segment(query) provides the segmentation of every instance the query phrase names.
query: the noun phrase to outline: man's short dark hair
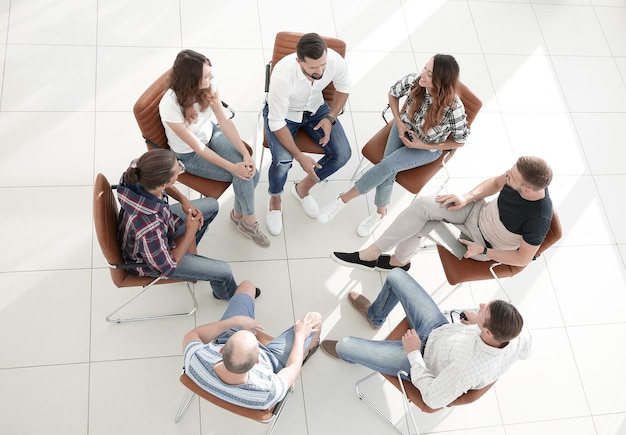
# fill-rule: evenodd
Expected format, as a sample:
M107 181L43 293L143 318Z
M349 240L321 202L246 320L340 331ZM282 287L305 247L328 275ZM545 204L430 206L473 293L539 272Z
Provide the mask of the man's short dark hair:
M501 343L507 342L513 339L519 335L523 326L523 318L517 309L510 303L500 300L494 300L489 305L489 314L486 318L485 323L483 326L491 332L495 340Z
M235 346L232 340L228 340L224 346L222 354L222 357L225 368L232 373L243 374L251 370L257 361L258 354L252 353L247 354L244 358L236 358L240 361L236 361L234 356L235 350Z
M327 46L323 38L318 33L307 33L300 38L296 45L296 52L299 59L303 61L307 58L314 60L321 58L327 50Z
M553 175L552 170L545 160L541 158L532 156L523 156L517 160L516 165L526 185L536 191L544 189L551 183Z

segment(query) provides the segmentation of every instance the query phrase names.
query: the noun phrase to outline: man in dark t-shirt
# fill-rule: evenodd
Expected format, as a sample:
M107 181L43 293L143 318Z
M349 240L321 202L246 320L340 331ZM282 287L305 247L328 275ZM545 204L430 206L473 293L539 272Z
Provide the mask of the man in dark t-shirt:
M544 160L538 157L527 156L519 158L512 168L501 175L487 179L464 195L449 194L418 198L400 214L376 242L362 251L350 253L334 252L331 257L340 264L367 269L391 269L395 267L409 268L411 259L418 249L421 237L427 236L428 222L445 221L460 227L467 238L459 240L468 247L464 257L483 261L492 260L505 264L524 267L534 258L550 227L552 216L552 204L547 187L552 179L552 170ZM499 193L497 200L486 202L485 198ZM382 254L396 247L393 255Z

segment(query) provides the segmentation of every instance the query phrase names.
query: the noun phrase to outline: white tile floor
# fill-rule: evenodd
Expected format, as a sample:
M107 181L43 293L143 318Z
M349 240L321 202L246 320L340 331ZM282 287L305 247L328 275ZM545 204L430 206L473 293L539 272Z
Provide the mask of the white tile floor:
M413 0L227 1L175 0L0 0L0 135L3 158L0 173L0 380L0 434L262 434L266 428L195 400L185 419L177 426L172 421L184 388L177 381L181 365L181 337L195 325L217 319L226 305L213 300L205 283L194 286L201 306L193 318L111 326L103 317L132 290L115 288L94 237L91 208L92 182L99 171L114 182L131 159L145 151L131 106L144 89L170 65L180 48L195 48L212 58L223 96L237 110L236 125L251 144L264 81L264 70L277 30L313 31L345 39L355 86L342 120L354 149L354 161L314 192L322 204L347 186L362 145L383 124L379 117L389 86L403 74L417 70L436 52L450 52L460 61L463 81L485 102L468 143L452 161L449 190L463 192L485 177L501 173L521 154L538 154L549 160L557 174L550 191L564 227L563 240L506 285L532 331L536 348L532 358L514 366L481 401L448 413L417 417L423 432L446 434L626 434L626 355L621 345L626 334L626 237L623 198L626 185L626 151L621 140L626 119L626 2L622 0ZM348 290L357 289L373 298L385 276L339 267L328 258L331 250L353 250L370 242L356 237L354 226L373 208L372 195L357 200L327 227L309 220L291 197L285 196L285 231L264 251L238 235L227 219L233 196L229 190L220 200L223 210L200 246L201 253L230 261L237 279L252 279L264 292L258 304L258 316L270 333L278 333L308 309L321 311L325 317L323 337L336 338L349 334L382 339L403 315L399 310L379 333L373 333L344 301ZM394 432L356 398L352 385L369 371L330 359L320 352L306 367L277 427L276 434L385 434ZM436 255L426 252L415 259L411 274L440 299L449 288ZM446 301L443 308L474 306L499 295L492 281L469 284ZM162 286L138 309L165 309L185 304L182 285ZM403 411L394 390L374 384L372 390L399 421ZM261 222L268 197L266 156L256 200ZM397 214L411 197L396 187L391 214ZM303 172L294 168L289 178L298 179Z

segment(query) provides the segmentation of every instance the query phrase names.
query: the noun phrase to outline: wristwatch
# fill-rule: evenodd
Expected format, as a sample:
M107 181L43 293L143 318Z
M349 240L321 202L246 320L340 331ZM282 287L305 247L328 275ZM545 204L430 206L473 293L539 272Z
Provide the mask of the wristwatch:
M336 121L336 118L331 115L326 115L325 118L328 119L331 123L331 125L335 125Z
M482 255L486 256L487 254L487 252L488 248L486 247L484 247L482 254Z

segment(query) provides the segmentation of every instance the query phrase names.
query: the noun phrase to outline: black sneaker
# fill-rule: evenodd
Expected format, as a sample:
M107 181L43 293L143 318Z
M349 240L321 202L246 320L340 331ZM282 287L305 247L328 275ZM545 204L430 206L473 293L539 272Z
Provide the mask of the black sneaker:
M358 268L364 270L374 270L376 266L377 262L376 260L372 261L364 261L359 258L359 252L348 253L336 252L331 253L331 258L336 262L340 264L345 266Z
M261 290L259 288L255 288L255 299L259 297L261 293ZM213 293L213 297L216 299L221 300L225 300L220 298L215 294L215 292L214 291Z
M410 262L403 266L394 266L390 265L390 261L391 257L390 255L380 255L376 263L375 270L380 271L389 271L397 267L407 271L412 267Z

